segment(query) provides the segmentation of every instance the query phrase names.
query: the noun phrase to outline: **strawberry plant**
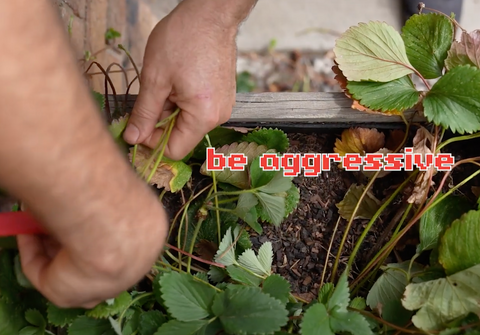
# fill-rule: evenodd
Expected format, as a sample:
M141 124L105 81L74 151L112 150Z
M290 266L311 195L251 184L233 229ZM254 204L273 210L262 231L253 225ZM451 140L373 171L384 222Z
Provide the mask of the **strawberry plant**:
M106 69L93 62L105 76L105 87L112 89L114 107L108 96L94 93L100 110L104 111L110 132L132 166L144 180L158 190L160 201L177 194L182 199L175 211L165 249L147 276L147 286L140 284L92 309L60 309L44 299L30 284L22 272L14 240L1 238L0 263L0 334L69 334L73 335L248 334L354 334L475 334L480 332L480 251L480 200L473 204L464 187L479 174L479 157L468 157L455 162L453 171L468 164L478 169L454 183L451 171L439 171L432 167L408 171L358 171L357 180L336 205L339 215L327 252L318 294L309 302L293 292L290 282L273 270L274 250L271 241L265 241L256 249L250 237L261 235L269 224L277 227L296 210L301 194L292 177L283 176L283 171L265 171L260 166L260 156L265 153L281 155L290 149L289 137L282 130L262 128L250 129L218 127L207 134L189 155L179 162L162 156L179 110L156 125L166 129L154 150L138 145L130 147L121 138L129 117L121 108ZM402 153L410 139L412 153L425 154L443 152L454 143L480 137L480 36L478 31L467 33L452 16L437 12L424 14L420 5L420 13L411 17L400 32L382 22L362 23L347 30L336 42L334 72L341 88L352 101L352 113L377 113L401 116L406 128L385 133L376 129L356 128L344 129L333 150L341 156L352 153L362 156L373 153ZM207 171L206 166L207 148L225 155L243 153L249 160L244 170ZM386 236L379 236L366 265L359 267L358 255L373 227L380 224ZM349 232L362 222L361 236L353 244L343 271L339 274ZM0 236L23 232L37 232L34 222L23 221L22 226L7 226L0 222ZM409 235L419 239L413 254L406 258L396 248ZM402 181L390 191L373 192L378 181L400 175ZM426 124L413 124L402 112L413 109L426 117ZM337 254L330 258L336 234L341 235ZM111 40L117 37L113 30L106 33ZM462 32L459 42L454 37L457 29Z

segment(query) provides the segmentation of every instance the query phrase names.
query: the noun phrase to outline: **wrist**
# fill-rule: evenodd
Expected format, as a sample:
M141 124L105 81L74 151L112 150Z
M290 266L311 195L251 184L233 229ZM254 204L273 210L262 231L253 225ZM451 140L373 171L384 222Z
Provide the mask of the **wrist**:
M240 24L246 19L258 0L184 0L180 5L189 6L192 10L191 15L199 16L203 19L208 21L222 29L235 32L236 33Z

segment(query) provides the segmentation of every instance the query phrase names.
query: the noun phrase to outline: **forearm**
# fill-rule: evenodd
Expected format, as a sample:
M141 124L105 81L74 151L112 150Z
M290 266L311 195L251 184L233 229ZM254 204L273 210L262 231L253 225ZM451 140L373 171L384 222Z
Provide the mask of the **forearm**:
M132 186L132 178L123 159L109 136L79 72L65 34L50 0L38 0L33 2L25 0L0 2L0 34L3 38L0 61L0 183L6 190L24 201L33 213L43 219L48 228L63 236L71 234L76 223L101 210L109 211L107 204L120 201L114 198L122 195L122 191Z

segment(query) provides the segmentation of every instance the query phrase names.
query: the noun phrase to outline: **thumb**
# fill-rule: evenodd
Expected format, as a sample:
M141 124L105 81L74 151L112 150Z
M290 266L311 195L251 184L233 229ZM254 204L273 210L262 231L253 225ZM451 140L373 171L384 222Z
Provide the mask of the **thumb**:
M125 141L132 145L144 142L153 132L161 114L164 108L165 103L171 91L171 87L167 85L153 87L147 84L141 87L136 101L123 136Z

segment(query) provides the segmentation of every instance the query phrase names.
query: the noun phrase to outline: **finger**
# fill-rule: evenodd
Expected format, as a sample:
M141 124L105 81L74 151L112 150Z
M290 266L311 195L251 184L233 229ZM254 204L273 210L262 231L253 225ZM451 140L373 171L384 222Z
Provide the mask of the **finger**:
M146 138L150 137L152 134L158 121L159 117L163 110L168 97L171 91L171 86L164 82L155 81L152 83L145 81L141 86L139 94L136 101L123 136L125 141L133 145L144 142Z
M18 235L17 239L22 269L25 275L29 280L37 289L41 290L42 286L42 275L51 260L46 254L42 238L35 235Z
M194 149L207 133L213 129L223 121L219 111L229 108L231 111L232 106L223 106L220 108L210 108L209 104L204 104L202 105L190 107L192 112L183 109L179 114L174 129L173 129L166 147L165 154L168 158L175 160L182 160L190 151Z

